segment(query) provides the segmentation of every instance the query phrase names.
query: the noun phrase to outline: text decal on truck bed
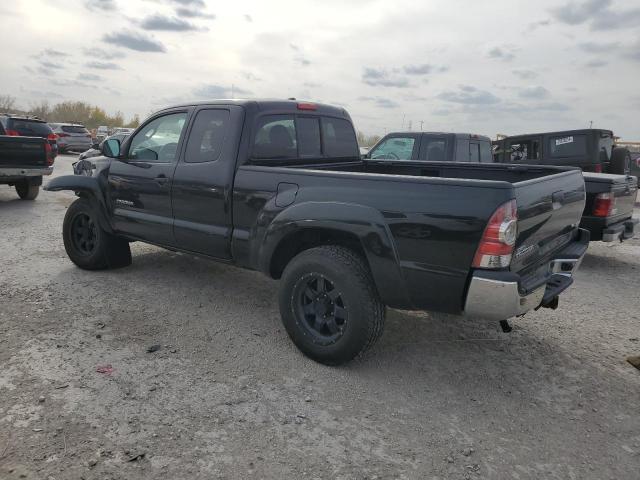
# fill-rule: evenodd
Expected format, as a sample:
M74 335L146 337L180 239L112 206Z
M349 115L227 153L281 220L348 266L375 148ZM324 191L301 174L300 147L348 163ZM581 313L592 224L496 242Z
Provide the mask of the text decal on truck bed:
M559 138L555 140L555 145L557 146L570 143L573 143L574 140L572 135L567 137Z

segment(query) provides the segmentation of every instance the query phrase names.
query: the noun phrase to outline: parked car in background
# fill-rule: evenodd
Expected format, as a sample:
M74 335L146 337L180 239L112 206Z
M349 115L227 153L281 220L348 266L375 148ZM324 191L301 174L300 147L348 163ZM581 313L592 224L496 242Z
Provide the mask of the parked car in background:
M422 132L396 132L385 135L364 157L374 160L408 160L471 162L492 163L491 142L489 137L474 134L462 133Z
M50 126L43 120L37 117L5 113L0 115L0 135L15 136L38 137L46 139L49 146L49 155L53 161L58 153L57 138Z
M99 126L96 131L96 140L99 142L103 141L110 133L109 127L105 126Z
M72 151L84 151L92 146L92 142L91 135L84 125L69 123L50 123L50 125L57 138L59 153L64 153Z
M630 166L630 174L635 176L638 177L638 185L640 189L640 152L630 152L631 161Z
M118 127L113 130L112 135L119 134L130 134L135 130L134 128L122 127Z
M69 259L81 268L90 270L123 267L132 263L129 242L137 240L257 270L280 281L279 302L283 325L297 347L313 360L332 365L348 362L372 346L382 334L387 306L404 309L439 311L497 320L507 329L506 319L540 307L557 308L558 296L567 288L587 249L589 233L577 227L585 200L583 176L577 169L443 162L361 160L355 132L348 113L341 107L293 101L220 100L176 106L157 112L122 143L115 139L106 141L101 148L108 159L92 177L72 175L51 179L46 190L72 190L80 197L68 208L63 225L63 240Z

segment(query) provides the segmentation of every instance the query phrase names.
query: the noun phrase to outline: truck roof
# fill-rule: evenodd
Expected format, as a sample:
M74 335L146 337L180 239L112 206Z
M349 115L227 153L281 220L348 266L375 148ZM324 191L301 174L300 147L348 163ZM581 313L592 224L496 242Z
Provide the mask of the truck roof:
M461 137L473 139L480 139L488 141L491 141L490 137L482 135L469 133L451 132L429 131L422 131L418 132L414 131L396 131L390 132L384 136L391 135L403 135L410 134L433 135L452 135L457 137Z
M611 130L601 129L576 129L574 130L570 130L556 131L546 132L532 133L512 135L507 136L506 138L513 138L526 137L548 135L566 135L596 133L601 133L603 132L613 136L613 132Z
M237 105L255 109L261 111L276 111L282 113L290 113L302 112L315 113L335 116L350 119L350 116L344 108L316 102L293 99L212 99L211 100L197 101L178 104L164 108L159 111L181 107L216 105Z

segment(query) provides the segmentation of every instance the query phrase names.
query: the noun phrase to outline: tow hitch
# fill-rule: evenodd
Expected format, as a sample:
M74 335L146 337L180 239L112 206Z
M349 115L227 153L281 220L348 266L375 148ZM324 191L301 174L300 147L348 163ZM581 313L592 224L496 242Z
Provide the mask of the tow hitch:
M508 333L512 331L512 327L509 322L508 320L502 320L499 322L503 332L506 333Z

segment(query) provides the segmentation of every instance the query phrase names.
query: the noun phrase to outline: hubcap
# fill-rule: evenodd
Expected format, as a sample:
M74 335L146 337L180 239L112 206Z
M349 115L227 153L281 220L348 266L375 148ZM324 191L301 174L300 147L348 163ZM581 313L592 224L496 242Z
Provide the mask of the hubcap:
M93 221L89 215L85 213L79 213L73 219L71 227L71 236L74 247L81 255L89 255L93 253L96 247L97 238L96 227Z
M302 278L297 284L298 300L297 304L299 321L303 327L312 337L316 342L324 344L334 343L343 335L347 323L348 313L342 295L331 281L319 274L312 274Z

